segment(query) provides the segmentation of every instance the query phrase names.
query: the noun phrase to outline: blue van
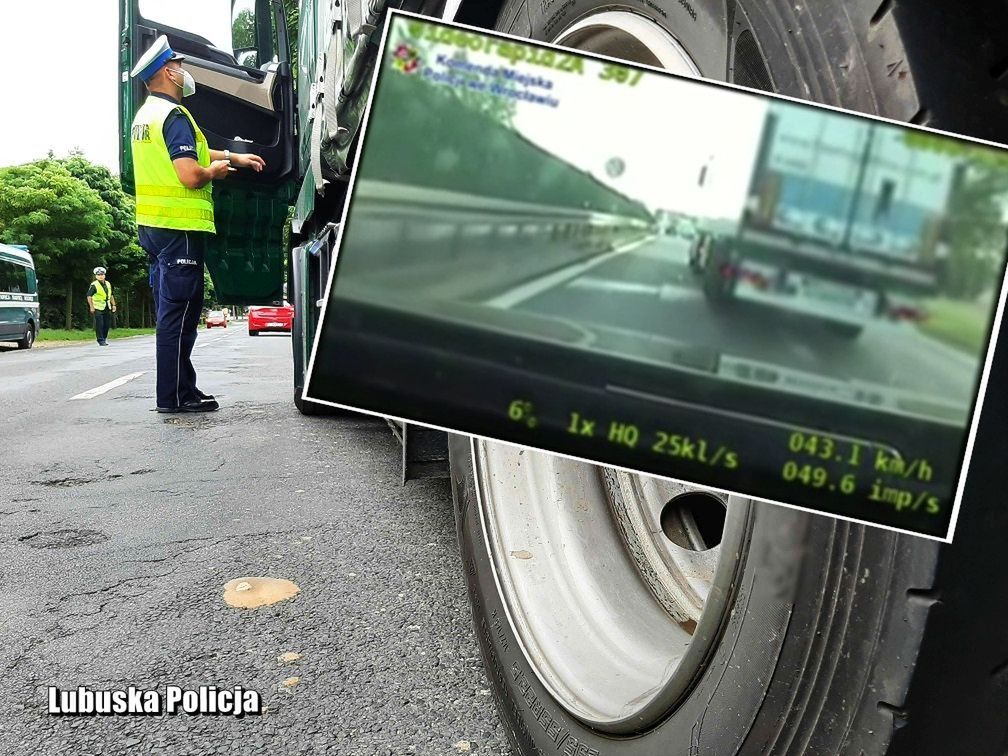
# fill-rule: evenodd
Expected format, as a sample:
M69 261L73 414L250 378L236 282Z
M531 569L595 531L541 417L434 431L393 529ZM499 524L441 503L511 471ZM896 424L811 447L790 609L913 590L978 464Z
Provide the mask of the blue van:
M34 343L39 331L39 300L37 282L33 259L25 246L0 244L0 341L16 341L20 349L30 349Z

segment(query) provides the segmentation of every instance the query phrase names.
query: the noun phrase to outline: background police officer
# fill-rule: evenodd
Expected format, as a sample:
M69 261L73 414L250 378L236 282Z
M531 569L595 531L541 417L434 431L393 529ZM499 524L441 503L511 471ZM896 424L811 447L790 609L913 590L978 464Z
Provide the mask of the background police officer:
M203 268L208 235L215 232L211 181L226 178L233 165L260 171L266 166L261 156L209 149L206 139L181 99L196 92L192 76L181 68L183 57L174 52L163 34L139 60L131 75L145 82L149 95L132 123L131 140L136 190L136 218L140 243L148 254L151 264L150 279L156 314L157 404L158 412L204 412L218 409L217 401L197 388L195 371L191 359L204 296Z
M95 277L87 292L87 300L90 312L94 318L96 336L98 345L107 346L107 338L111 323L111 313L116 312L116 305L111 285L106 279L106 269L100 266L93 269Z

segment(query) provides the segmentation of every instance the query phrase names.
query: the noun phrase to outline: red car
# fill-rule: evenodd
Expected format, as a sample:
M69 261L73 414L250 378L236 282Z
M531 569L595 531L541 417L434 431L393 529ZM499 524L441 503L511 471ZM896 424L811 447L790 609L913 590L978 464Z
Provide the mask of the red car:
M207 330L213 327L222 327L226 328L228 323L228 318L226 313L220 310L213 310L208 313L205 320L205 326Z
M257 336L261 331L291 332L294 312L294 307L285 302L282 306L253 306L248 308L248 332L250 336Z

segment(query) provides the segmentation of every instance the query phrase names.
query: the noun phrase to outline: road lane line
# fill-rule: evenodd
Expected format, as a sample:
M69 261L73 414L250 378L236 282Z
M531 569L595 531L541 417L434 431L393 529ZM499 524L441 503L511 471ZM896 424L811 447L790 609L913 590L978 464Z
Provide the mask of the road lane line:
M642 240L635 241L593 258L589 261L576 263L539 278L518 286L491 299L485 303L491 307L506 309L513 307L546 291L570 280L597 266L648 242L653 241L654 237L648 237Z
M204 341L201 343L196 345L193 349L197 349L208 346L212 344L228 338L228 336L224 335L226 336L221 336L212 340L208 341Z
M70 400L78 400L91 399L107 392L112 389L125 384L144 374L147 371L140 371L123 376L100 386L78 394L70 398Z

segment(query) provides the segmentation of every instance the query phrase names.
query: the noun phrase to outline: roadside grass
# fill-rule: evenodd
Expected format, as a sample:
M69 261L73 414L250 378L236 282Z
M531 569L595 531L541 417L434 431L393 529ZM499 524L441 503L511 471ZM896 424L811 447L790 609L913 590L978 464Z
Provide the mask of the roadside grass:
M961 351L976 355L981 351L987 338L987 322L988 313L986 307L974 302L938 298L927 302L926 307L930 316L917 326L923 333Z
M70 330L64 329L42 329L39 333L37 342L52 341L79 341L96 340L94 329L74 329ZM149 335L155 332L155 328L116 328L109 331L109 340L142 335Z

